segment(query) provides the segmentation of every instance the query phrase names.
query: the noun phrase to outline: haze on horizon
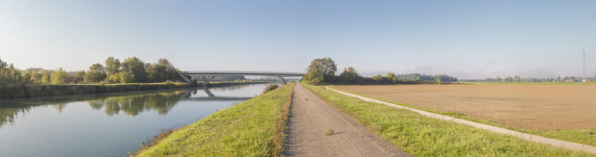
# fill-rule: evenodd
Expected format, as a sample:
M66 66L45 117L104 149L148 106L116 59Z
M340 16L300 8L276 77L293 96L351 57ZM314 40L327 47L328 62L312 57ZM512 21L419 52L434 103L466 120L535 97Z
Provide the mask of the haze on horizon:
M0 59L21 69L40 67L48 69L64 68L69 71L86 70L93 63L104 63L106 58L112 56L121 60L135 56L146 62L155 62L160 58L166 58L181 70L221 71L268 71L303 72L314 58L331 57L337 63L339 72L350 65L364 75L395 73L445 74L464 79L482 79L488 77L515 75L537 78L564 76L581 76L582 66L581 51L586 50L587 77L596 76L596 1L547 1L531 2L509 1L488 2L474 1L300 1L142 1L138 0L122 1L111 0L101 1L55 1L0 1Z

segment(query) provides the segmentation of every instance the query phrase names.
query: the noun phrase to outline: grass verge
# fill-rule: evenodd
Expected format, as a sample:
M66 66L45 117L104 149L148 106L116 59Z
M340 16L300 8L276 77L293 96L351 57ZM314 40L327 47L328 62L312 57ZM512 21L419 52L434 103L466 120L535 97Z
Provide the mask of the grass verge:
M547 145L530 142L514 137L495 133L465 125L461 125L453 122L440 120L424 116L408 110L395 108L381 104L364 101L359 99L347 96L315 86L304 84L305 87L332 105L336 107L355 119L375 133L411 154L417 156L596 156L596 155L583 152L574 151Z
M453 117L467 120L479 123L490 125L517 131L550 138L566 141L589 145L596 146L596 128L590 129L575 129L553 130L548 130L526 129L516 128L505 125L494 121L476 118L465 115L459 113L451 112L443 112L420 107L414 106L399 102L383 99L346 91L341 91L365 97L378 100L395 104L407 107L421 110L438 114L445 115Z
M189 125L177 130L166 138L158 142L150 148L139 152L137 156L281 156L283 151L283 147L286 137L285 133L294 85L294 83L289 83L277 89L215 113L193 124Z

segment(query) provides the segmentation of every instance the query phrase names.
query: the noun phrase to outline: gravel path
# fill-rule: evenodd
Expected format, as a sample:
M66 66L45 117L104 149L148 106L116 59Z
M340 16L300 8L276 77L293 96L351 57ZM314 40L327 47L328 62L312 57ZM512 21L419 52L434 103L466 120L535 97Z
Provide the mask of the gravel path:
M383 139L341 111L327 103L309 91L302 84L296 84L294 91L288 124L288 137L284 152L285 156L373 156L377 157L386 156L411 156L391 143ZM334 130L334 134L327 136L325 134L330 129Z

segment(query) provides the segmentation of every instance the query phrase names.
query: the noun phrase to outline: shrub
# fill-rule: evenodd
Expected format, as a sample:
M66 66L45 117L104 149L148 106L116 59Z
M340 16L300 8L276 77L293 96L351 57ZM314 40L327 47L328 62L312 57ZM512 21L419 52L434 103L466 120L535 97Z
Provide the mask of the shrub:
M274 84L270 84L268 85L267 85L263 93L266 93L274 90L280 87L278 86L280 85Z

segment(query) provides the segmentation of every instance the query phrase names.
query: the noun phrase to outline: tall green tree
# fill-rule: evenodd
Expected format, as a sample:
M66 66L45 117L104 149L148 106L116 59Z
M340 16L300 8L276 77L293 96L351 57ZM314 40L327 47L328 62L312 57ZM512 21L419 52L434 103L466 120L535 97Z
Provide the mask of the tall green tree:
M151 64L151 65L147 67L147 72L148 80L151 82L162 82L168 80L175 80L178 75L178 70L166 59L161 58L163 59L159 59L157 63Z
M121 70L130 74L134 75L135 81L135 82L139 83L143 82L147 82L147 76L146 71L147 65L141 60L135 57L131 57L133 58L128 58L123 62Z
M115 57L109 57L105 62L105 66L106 72L108 75L113 74L115 74L119 72L121 65L121 64L119 60L114 58Z
M331 83L335 81L335 73L337 69L335 62L330 58L324 58L320 59L320 58L312 61L308 68L307 79L311 81L311 82L315 84L320 83Z
M175 80L178 76L179 70L173 66L173 64L168 60L164 58L162 58L158 60L158 64L165 67L165 78L168 80Z

